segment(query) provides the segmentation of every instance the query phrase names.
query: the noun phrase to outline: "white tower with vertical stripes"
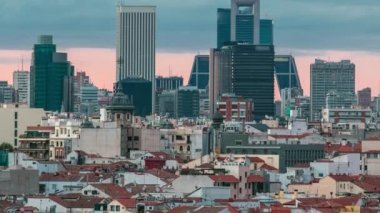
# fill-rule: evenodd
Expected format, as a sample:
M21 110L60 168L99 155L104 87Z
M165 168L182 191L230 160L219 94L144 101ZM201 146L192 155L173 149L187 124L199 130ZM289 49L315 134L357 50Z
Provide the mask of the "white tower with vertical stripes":
M156 20L156 6L135 6L119 4L116 9L116 46L117 50L116 57L116 81L117 81L132 77L132 78L137 77L152 81L152 95L153 99L152 103L154 103L155 79L155 42Z

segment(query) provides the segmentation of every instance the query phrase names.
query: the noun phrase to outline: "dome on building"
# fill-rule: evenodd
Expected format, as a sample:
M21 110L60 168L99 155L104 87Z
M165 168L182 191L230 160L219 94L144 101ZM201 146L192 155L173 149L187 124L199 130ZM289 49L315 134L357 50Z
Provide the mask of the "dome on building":
M115 94L112 98L110 105L113 106L124 106L131 105L132 107L132 104L130 100L127 95L125 95L122 88L122 84L118 83L117 85L117 89Z

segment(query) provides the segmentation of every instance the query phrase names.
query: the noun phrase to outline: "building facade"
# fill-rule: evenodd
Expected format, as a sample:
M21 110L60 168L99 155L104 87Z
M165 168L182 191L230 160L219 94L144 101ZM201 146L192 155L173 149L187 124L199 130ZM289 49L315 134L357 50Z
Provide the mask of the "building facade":
M270 116L274 116L274 47L269 45L250 45L235 43L220 49L212 49L210 56L210 80L209 87L210 109L210 115L213 115L216 111L216 103L219 97L224 93L233 93L244 98L253 100L255 105L254 116L254 120L263 118L267 115Z
M198 88L199 89L204 89L208 86L209 76L209 56L207 55L196 55L194 59L188 84L188 86L194 86Z
M317 59L316 59L314 64L311 64L310 68L310 72L311 102L311 120L321 120L321 111L324 106L326 98L327 93L331 90L335 90L340 93L341 92L348 92L355 93L355 65L349 60L343 60L339 62L329 62Z
M370 107L371 105L371 88L368 87L358 91L358 105L363 107L366 108Z
M217 106L218 110L222 115L225 121L246 121L244 122L252 121L253 117L252 119L253 104L252 100L247 100L240 96L236 96L235 94L222 94L221 99L217 102Z
M175 99L175 105L176 103L175 112L175 117L178 118L188 117L189 118L195 118L199 116L199 90L195 87L187 86L189 87L179 87L176 92Z
M29 73L28 71L24 71L18 70L13 72L13 86L15 90L16 94L16 102L28 104L29 102Z
M13 103L15 100L14 95L15 97L15 92L14 88L10 85L9 86L7 81L0 81L0 103Z
M156 20L156 6L133 6L118 4L116 10L116 63L116 82L129 78L135 78L136 77L145 79L151 82L152 86L151 97L151 108L150 112L154 110L155 75L155 42Z
M70 112L72 111L73 85L72 77L75 69L67 59L67 54L56 52L56 46L53 42L53 37L49 35L43 35L39 37L38 42L34 47L32 58L32 64L30 68L30 106L33 108L42 108L48 111L59 111Z
M142 78L127 78L122 80L117 83L121 85L123 93L129 97L132 102L134 106L134 115L140 116L144 117L148 115L151 115L152 111L152 107L151 109L152 103L152 82Z
M5 104L0 106L0 120L5 122L0 122L0 143L5 142L11 144L15 147L19 146L18 145L18 139L19 135L24 133L27 129L27 126L32 126L40 124L41 120L45 115L44 110L39 108L29 108L25 105L11 104Z
M282 89L289 88L296 88L301 91L301 95L302 93L302 89L295 60L293 56L291 55L276 55L274 60L276 79L280 93Z

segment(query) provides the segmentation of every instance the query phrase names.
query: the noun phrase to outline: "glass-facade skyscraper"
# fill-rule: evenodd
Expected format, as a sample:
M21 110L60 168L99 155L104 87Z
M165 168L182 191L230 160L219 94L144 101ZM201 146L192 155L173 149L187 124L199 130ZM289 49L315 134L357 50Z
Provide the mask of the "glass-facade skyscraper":
M67 54L56 52L56 46L53 42L53 37L50 35L43 35L39 37L38 43L34 45L31 67L30 68L30 106L33 108L42 108L48 111L59 111L72 112L73 108L73 79L74 68L67 59Z
M252 15L243 10L242 9L236 17L236 41L251 44L253 44L254 37L253 33L254 23L254 15ZM219 8L217 10L217 47L221 48L225 42L231 42L231 9ZM273 31L273 21L270 19L260 19L260 44L265 45L273 45L274 40Z
M311 106L310 119L315 121L321 119L321 111L324 106L325 108L326 98L327 94L334 89L338 93L348 93L355 94L355 65L349 60L343 60L339 62L327 62L322 60L316 59L314 64L310 65L310 87Z
M276 77L279 90L280 91L287 88L295 88L301 91L301 96L302 94L302 89L300 81L296 64L293 56L289 55L276 55L274 60L275 70Z
M209 87L210 109L210 115L213 115L216 111L216 102L221 95L225 93L234 93L247 99L253 100L254 109L253 112L255 121L263 118L267 115L272 117L274 114L274 47L271 45L251 45L235 43L231 43L231 44L220 49L212 49L210 55L210 80Z
M207 55L196 55L194 59L190 76L188 84L190 86L194 86L198 88L199 89L206 89L209 79L209 56Z

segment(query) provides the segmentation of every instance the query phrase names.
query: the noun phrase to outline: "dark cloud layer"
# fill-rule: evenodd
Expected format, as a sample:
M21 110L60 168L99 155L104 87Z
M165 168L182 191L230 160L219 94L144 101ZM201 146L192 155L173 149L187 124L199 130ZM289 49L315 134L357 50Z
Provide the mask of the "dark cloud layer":
M262 0L261 6L263 17L274 19L275 27L275 42L277 47L286 49L341 50L359 50L380 52L380 0ZM115 5L119 1L103 0L0 0L0 49L31 49L39 34L54 34L56 43L62 48L76 47L98 47L113 48L115 44ZM133 4L150 4L157 5L157 48L163 51L192 51L205 50L216 45L216 8L229 6L229 0L128 0L127 2Z

